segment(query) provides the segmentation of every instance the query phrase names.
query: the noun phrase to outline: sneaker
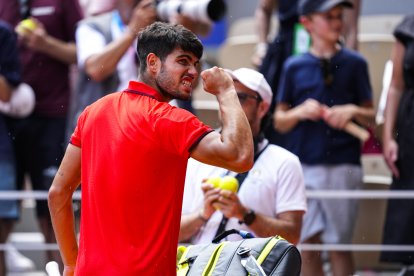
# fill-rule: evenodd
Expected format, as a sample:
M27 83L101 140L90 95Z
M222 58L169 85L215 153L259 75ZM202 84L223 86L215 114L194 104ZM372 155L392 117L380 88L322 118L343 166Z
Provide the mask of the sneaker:
M35 269L35 265L33 261L20 253L12 244L7 244L7 247L5 251L5 258L6 266L9 272L25 272L34 271Z

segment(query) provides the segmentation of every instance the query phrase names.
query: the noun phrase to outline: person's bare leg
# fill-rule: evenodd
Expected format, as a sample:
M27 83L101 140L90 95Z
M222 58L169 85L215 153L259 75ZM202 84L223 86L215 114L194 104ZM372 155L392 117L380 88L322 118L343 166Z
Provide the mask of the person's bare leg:
M54 233L53 228L50 217L42 216L43 217L38 217L39 224L42 232L45 238L45 242L51 244L56 243L56 239ZM63 262L61 258L60 254L58 250L48 250L46 253L47 258L47 262L52 261L56 261L59 265L60 270L64 269L63 268Z
M354 275L354 265L353 260L352 253L348 251L331 251L330 254L331 267L334 276L345 276Z
M2 244L6 243L7 240L9 235L13 228L14 222L13 220L5 219L0 219L0 243ZM0 250L0 274L1 276L5 276L7 271L7 269L5 259L5 252L4 250Z
M304 276L320 276L324 275L323 268L322 260L320 251L302 251L301 254L302 258L302 262L301 275ZM305 244L319 244L321 243L320 238L320 234L318 234L308 239L303 242Z

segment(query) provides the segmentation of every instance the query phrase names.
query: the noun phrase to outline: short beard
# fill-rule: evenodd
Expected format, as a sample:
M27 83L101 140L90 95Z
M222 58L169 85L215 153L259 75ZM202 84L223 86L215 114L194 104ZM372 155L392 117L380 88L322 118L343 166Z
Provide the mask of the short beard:
M155 80L155 84L158 89L163 96L165 98L169 100L167 101L170 101L174 99L183 100L189 100L190 98L190 94L175 92L177 91L171 91L168 87L171 79L165 78L163 76L164 71L162 67L161 70L159 77L158 76ZM166 87L165 87L164 83L167 83Z

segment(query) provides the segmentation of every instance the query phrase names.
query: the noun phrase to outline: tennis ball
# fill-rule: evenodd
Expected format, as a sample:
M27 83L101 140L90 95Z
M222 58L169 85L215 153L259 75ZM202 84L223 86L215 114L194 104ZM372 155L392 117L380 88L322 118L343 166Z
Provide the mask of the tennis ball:
M181 245L177 247L177 251L176 264L178 265L179 262L182 256L186 250L187 248L184 246Z
M217 176L211 176L213 177L209 177L206 181L206 183L213 185L214 188L216 188L220 187L221 177Z
M24 34L26 30L28 30L32 31L36 29L37 27L37 26L36 22L32 19L28 18L21 21L16 27L16 32L20 34Z
M228 190L233 192L235 193L238 191L239 185L238 181L235 177L231 176L225 176L221 179L219 187L224 190Z

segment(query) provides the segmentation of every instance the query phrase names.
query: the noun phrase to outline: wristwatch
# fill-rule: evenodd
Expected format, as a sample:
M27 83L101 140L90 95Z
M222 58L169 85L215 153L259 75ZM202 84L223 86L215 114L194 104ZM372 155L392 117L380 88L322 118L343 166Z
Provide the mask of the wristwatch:
M256 219L256 215L254 211L251 209L250 209L244 214L243 219L243 223L247 225L251 225L254 221Z

